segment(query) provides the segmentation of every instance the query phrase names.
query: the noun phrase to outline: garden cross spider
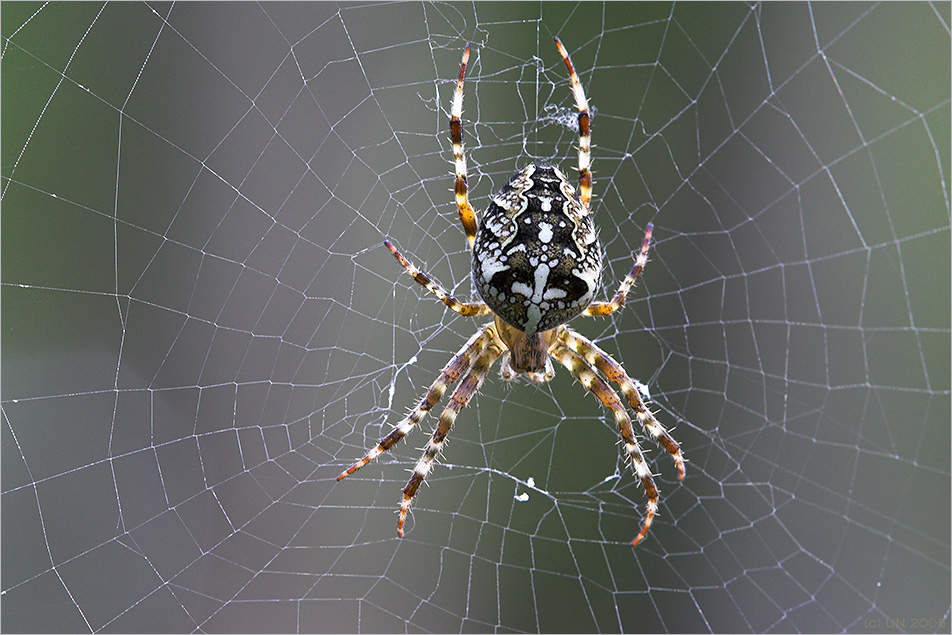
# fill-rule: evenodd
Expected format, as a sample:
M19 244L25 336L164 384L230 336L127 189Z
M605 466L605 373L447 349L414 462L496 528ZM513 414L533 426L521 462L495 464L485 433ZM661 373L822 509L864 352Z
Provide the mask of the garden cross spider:
M384 243L411 276L455 312L465 316L493 315L494 320L480 327L442 370L418 405L364 457L337 477L341 480L394 446L420 421L454 382L461 378L405 488L399 513L398 536L403 537L405 520L412 501L440 453L455 418L477 392L495 361L502 356L501 375L507 381L522 373L540 383L554 377L553 358L564 366L613 413L634 472L645 488L648 500L643 527L631 544L635 545L646 536L658 508L658 489L641 451L626 407L606 379L618 384L643 429L675 459L679 480L684 478L684 463L679 446L643 403L635 385L622 366L596 345L564 324L578 315L606 316L620 309L645 264L653 227L648 223L640 251L633 266L610 302L593 302L602 274L601 248L591 215L590 118L588 103L568 53L557 37L553 39L567 67L578 112L579 144L578 149L579 195L557 167L532 164L515 173L495 196L478 224L472 207L468 201L466 164L463 147L461 122L464 75L471 48L466 46L452 103L450 125L456 174L455 195L460 217L472 254L472 278L483 302L459 302L436 281L412 264L388 240Z

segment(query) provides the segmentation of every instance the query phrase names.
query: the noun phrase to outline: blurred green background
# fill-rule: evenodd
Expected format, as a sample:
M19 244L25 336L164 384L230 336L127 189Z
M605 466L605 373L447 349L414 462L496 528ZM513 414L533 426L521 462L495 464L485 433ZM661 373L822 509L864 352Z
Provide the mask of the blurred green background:
M2 626L3 631L572 632L918 630L948 630L950 550L949 4L515 3L373 5L312 3L4 3L2 9L2 496ZM394 536L399 492L436 416L392 453L339 484L334 479L413 404L477 324L449 313L407 277L380 242L387 237L460 296L471 297L468 256L452 198L448 108L463 46L474 42L463 104L471 199L479 210L517 168L532 160L574 166L573 102L552 35L566 43L592 105L596 219L607 256L606 295L624 278L648 221L656 226L650 262L623 311L609 319L572 322L643 381L691 463L681 484L668 457L644 441L662 493L660 514L644 544L629 548L643 516L645 496L619 455L613 418L564 371L543 387L493 379L458 419L443 460L419 495L402 542Z

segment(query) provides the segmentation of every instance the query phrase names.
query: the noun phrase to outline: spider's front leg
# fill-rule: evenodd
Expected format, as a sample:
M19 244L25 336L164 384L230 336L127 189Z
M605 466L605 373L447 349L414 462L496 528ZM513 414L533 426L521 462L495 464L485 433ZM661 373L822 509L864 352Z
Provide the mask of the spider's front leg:
M493 364L503 351L503 343L495 336L474 361L471 367L452 393L449 403L443 411L438 424L424 450L424 455L417 463L408 482L403 491L403 496L400 508L398 524L398 534L401 539L404 535L404 523L411 504L419 488L432 468L432 464L441 451L447 435L460 411L465 407L480 388ZM486 331L495 335L495 330L488 324Z
M643 402L634 383L625 370L623 366L590 340L566 327L560 334L560 342L583 358L589 366L595 368L602 373L611 381L619 385L623 394L634 410L637 420L654 441L665 448L675 462L678 472L678 479L683 480L685 473L685 462L679 445Z
M644 458L642 450L635 437L630 417L617 394L588 362L581 356L569 348L561 340L553 346L552 355L565 367L614 414L621 435L634 472L645 488L648 499L645 519L641 530L631 544L636 546L647 534L658 509L659 492L652 475Z
M376 446L361 459L339 475L336 479L339 481L353 473L394 446L411 431L440 399L448 387L452 384L465 372L470 370L481 353L492 343L497 340L495 331L491 322L480 329L443 368L439 376L429 388L418 406L406 417L397 424L392 431L381 439Z

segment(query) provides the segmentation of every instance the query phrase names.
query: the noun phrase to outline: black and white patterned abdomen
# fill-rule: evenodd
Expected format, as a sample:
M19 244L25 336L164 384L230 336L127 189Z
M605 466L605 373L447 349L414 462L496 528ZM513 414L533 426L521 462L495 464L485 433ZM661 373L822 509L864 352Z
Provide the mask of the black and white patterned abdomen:
M574 188L556 167L530 165L515 174L493 199L479 222L473 253L473 280L482 299L503 321L528 334L549 330L576 317L590 304L600 284L602 268L601 250L591 216L576 197Z

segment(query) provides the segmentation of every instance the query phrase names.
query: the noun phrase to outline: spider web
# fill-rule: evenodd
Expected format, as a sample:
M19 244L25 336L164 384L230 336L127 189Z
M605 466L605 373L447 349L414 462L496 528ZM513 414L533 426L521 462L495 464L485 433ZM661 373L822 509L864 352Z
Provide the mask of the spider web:
M946 631L950 629L950 4L192 4L3 4L2 330L2 625L4 631L165 631L404 632L413 631ZM573 102L552 35L566 43L593 106L595 212L606 254L605 295L624 278L648 221L656 225L650 263L621 313L572 323L625 365L686 452L688 472L680 484L667 454L644 442L661 490L660 514L642 545L629 547L644 515L644 494L620 456L613 418L563 370L548 385L504 384L496 374L458 419L444 456L415 502L403 541L394 536L398 497L434 417L391 453L338 484L334 479L412 405L477 325L446 310L405 275L380 242L386 237L459 296L472 297L468 259L451 192L448 108L462 48L474 42L463 107L471 199L478 211L516 168L532 160L574 165Z

